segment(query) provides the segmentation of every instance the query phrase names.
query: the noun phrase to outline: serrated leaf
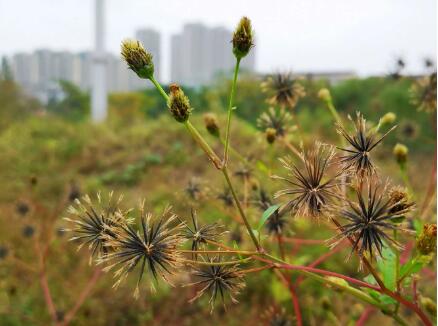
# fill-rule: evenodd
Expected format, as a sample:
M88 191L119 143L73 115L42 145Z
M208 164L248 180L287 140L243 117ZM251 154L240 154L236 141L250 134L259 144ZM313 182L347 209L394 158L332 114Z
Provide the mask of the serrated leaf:
M386 245L382 250L382 257L378 259L377 263L379 271L382 273L383 278L383 282L386 287L392 291L394 291L396 286L396 256L392 250Z
M257 229L259 231L263 226L267 220L267 219L281 206L277 204L271 206L264 211L260 220L259 225Z

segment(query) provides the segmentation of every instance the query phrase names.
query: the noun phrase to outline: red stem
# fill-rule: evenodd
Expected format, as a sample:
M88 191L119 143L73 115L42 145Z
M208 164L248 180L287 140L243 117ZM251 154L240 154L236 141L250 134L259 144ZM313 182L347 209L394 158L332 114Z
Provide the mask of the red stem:
M288 288L291 294L292 301L296 318L296 322L297 326L302 326L302 317L299 304L297 293L295 288L287 278L281 272L276 270L276 273L283 282Z
M78 298L75 304L71 310L67 313L63 323L62 325L68 325L74 317L77 312L86 299L93 288L97 282L102 273L102 271L100 268L96 268L94 272L84 288Z
M370 306L368 306L364 311L358 320L357 319L356 326L364 326L366 322L367 322L370 317L376 310L374 307Z

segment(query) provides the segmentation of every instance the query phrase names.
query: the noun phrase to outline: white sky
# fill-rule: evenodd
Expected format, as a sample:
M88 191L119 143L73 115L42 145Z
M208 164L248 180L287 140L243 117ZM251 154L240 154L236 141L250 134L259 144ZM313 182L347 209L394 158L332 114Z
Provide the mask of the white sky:
M422 72L422 60L425 56L436 58L437 27L436 22L437 15L436 0L205 0L106 0L107 12L107 48L112 52L118 52L120 40L133 35L136 29L142 27L152 27L162 32L164 56L163 72L166 78L169 74L169 35L180 31L185 22L202 22L210 26L223 25L232 29L242 15L246 15L252 19L257 38L257 70L265 72L286 69L302 71L353 70L363 75L388 72L398 55L406 59L409 72ZM78 51L91 49L93 42L93 0L0 0L0 55L8 55L20 51L31 51L38 48Z

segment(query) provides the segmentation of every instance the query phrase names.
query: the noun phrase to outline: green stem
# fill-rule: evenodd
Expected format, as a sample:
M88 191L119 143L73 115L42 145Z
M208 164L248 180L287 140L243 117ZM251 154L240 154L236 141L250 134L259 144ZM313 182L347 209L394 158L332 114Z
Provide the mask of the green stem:
M209 145L198 131L191 123L188 119L187 121L183 122L187 129L194 139L204 151L215 166L217 169L221 169L222 163L220 159Z
M169 98L169 97L162 87L161 86L156 80L153 76L150 79L150 80L154 85L160 93L162 96L166 101L167 102Z
M225 140L224 159L224 164L226 167L228 160L228 156L230 137L230 133L231 119L232 113L236 87L237 79L240 63L241 58L237 58L236 61L233 78L231 91L230 96L229 104L227 114L226 138Z
M223 174L229 187L232 194L234 200L241 216L243 221L252 240L258 251L260 252L262 249L248 221L235 191L230 179L228 171L225 165L224 167L223 165L222 170Z

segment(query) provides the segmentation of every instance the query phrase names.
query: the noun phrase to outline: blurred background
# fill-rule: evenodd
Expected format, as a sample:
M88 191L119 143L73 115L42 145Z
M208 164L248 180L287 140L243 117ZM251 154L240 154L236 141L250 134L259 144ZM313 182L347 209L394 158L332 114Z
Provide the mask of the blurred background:
M409 147L408 173L420 207L434 180L433 167L436 162L436 111L425 100L425 95L437 90L430 78L436 70L437 6L433 0L306 1L225 1L57 0L0 0L0 185L0 325L48 325L54 313L58 322L78 325L204 325L207 317L212 325L269 324L275 311L285 308L284 315L293 323L289 293L267 272L250 279L238 305L229 307L227 314L217 313L210 316L207 302L188 304L194 289L162 286L156 295L147 294L137 301L132 298L133 279L116 290L111 289L112 277L89 265L85 251L76 252L76 246L63 231L66 208L79 196L98 192L124 194L126 207L134 206L140 198L146 198L150 209L158 211L170 202L183 218L189 217L190 207L197 207L204 221L220 220L234 230L225 241L247 241L245 233L229 218L236 215L220 178L179 124L170 117L160 96L147 81L139 79L122 61L119 54L120 42L126 38L137 38L153 54L157 79L166 89L170 82L178 82L189 97L194 110L192 121L220 152L221 145L203 129L203 113L214 112L224 127L226 110L234 61L230 42L233 29L243 14L251 18L255 32L255 46L249 56L243 60L236 99L236 119L233 128L233 145L254 163L253 179L265 183L268 193L275 192L280 186L268 180L258 180L258 173L275 172L281 168L277 158L289 153L281 144L268 145L256 119L270 107L260 85L271 74L291 72L307 93L293 110L293 123L299 130L288 135L290 142L308 144L315 140L337 143L331 115L317 95L322 86L329 89L336 107L343 117L360 110L373 125L388 112L395 113L398 126L376 153L381 171L399 185L403 181L391 152L395 144L402 143ZM303 297L303 312L310 325L350 325L360 318L363 307L342 294L328 293L308 280ZM326 239L334 234L332 230L300 221L291 226L290 232L299 238ZM328 250L323 244L318 246L291 246L298 258L295 263L306 264ZM344 264L345 249L321 267L360 276L355 264ZM434 284L426 294L435 297L435 269L431 267L425 278ZM436 221L434 197L422 221ZM237 181L244 168L237 163L232 163ZM388 320L377 314L368 323ZM51 293L52 305L48 304L47 290ZM254 222L261 213L254 208Z

